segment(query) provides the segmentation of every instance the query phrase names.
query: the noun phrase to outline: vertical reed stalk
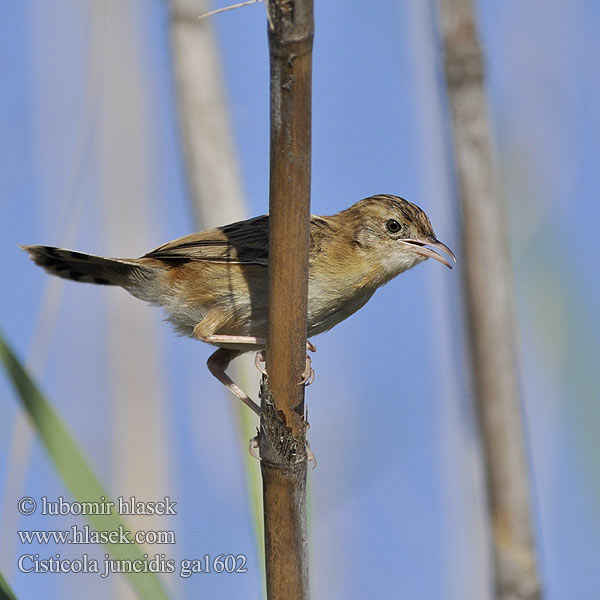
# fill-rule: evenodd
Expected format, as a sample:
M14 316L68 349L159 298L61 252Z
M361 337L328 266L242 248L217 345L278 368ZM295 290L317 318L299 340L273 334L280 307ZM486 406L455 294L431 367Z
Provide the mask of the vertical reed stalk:
M537 570L533 538L526 456L518 385L513 284L509 256L506 219L495 184L491 137L484 83L484 64L477 32L472 0L441 0L440 6L445 55L445 73L452 120L456 167L462 210L465 276L465 294L469 327L472 370L485 462L488 500L492 533L496 598L503 600L532 600L541 598L541 587Z
M308 581L306 515L306 478L307 474L306 425L304 418L304 387L299 385L305 366L307 327L308 267L310 228L311 122L312 45L314 28L312 0L269 0L268 5L271 88L270 216L268 318L266 366L268 373L261 390L262 410L259 440L262 462L267 588L268 600L304 600L308 598Z
M244 193L229 104L221 65L220 54L211 18L198 18L210 10L209 0L170 0L170 36L175 88L177 92L178 118L186 168L186 178L194 223L198 231L242 220L247 218L247 203ZM240 447L246 460L246 474L259 555L263 555L262 491L258 463L247 451L247 440L256 433L256 416L238 401L229 400L231 406L236 406L240 432ZM237 358L229 369L235 381L241 382L244 389L249 389L252 384L258 386L259 376L250 354Z

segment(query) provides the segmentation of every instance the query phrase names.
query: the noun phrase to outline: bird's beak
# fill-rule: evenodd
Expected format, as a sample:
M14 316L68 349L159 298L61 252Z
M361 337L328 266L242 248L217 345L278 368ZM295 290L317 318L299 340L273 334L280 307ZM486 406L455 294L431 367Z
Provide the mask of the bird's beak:
M434 248L443 252L447 255L456 263L456 258L453 252L445 244L434 238L432 239L417 238L415 239L404 239L403 242L410 245L413 252L419 254L428 258L432 258L452 269L452 264L448 261L446 257L431 249Z

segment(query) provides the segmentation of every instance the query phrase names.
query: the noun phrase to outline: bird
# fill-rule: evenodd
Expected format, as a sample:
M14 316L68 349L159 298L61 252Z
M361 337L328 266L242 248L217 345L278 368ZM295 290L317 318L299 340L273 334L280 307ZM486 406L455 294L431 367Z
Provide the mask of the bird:
M35 263L51 274L74 281L122 287L135 297L162 308L177 333L198 339L219 348L207 360L208 370L247 406L260 416L260 407L227 375L226 370L231 360L246 352L257 351L257 367L266 344L269 235L269 215L257 217L187 235L160 246L139 258L109 258L51 246L35 245L21 246ZM416 205L400 197L388 194L378 194L358 201L348 208L330 216L311 216L310 231L307 336L311 338L329 330L365 305L378 288L405 271L430 258L439 262L451 269L456 257L450 248L438 240L426 213ZM310 384L313 373L307 356L307 367L301 383ZM313 343L307 342L307 348L314 351Z

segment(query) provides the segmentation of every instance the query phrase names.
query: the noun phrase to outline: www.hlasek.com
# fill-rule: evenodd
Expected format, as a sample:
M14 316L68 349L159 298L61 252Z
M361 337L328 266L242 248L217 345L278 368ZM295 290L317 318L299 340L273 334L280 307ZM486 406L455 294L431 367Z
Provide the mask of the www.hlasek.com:
M113 573L175 573L176 561L161 553L150 556L140 552L135 557L116 559L107 554L99 560L86 554L73 558L65 558L59 553L44 557L37 553L25 553L18 557L18 569L24 573L95 573L104 578ZM69 502L61 497L53 500L43 497L37 500L31 497L22 497L18 503L18 511L24 515L40 514L49 516L80 515L108 516L117 513L123 515L155 515L165 516L177 514L174 508L177 503L166 497L160 501L142 502L133 497L127 499L119 497L116 502L108 501L103 497L97 502ZM98 530L86 525L72 525L68 530L20 530L16 532L22 545L42 544L76 545L81 544L176 544L174 530L140 530L133 532L120 523L109 530ZM200 558L179 560L179 575L185 578L202 573L247 573L246 556L242 554L221 554L214 556L206 554Z
M82 526L72 525L69 530L19 530L17 533L22 544L46 544L50 543L63 544L176 544L174 530L141 530L133 532L120 525L114 530L96 530L87 525Z

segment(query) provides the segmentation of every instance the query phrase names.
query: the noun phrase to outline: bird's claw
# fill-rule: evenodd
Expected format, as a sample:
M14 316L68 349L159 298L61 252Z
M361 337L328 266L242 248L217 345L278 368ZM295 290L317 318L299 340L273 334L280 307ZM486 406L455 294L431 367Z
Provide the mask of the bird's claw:
M259 449L258 436L256 436L249 440L249 452L251 456L257 460L261 460L259 453L256 451Z
M312 366L312 362L311 358L307 353L306 358L306 365L302 377L300 384L307 386L311 385L314 381L315 376L315 372ZM315 345L308 339L306 345L307 351L314 352L318 351Z
M308 440L306 440L306 444L305 448L307 460L308 463L312 462L313 464L312 468L313 470L316 468L317 464L316 456L315 455L311 449Z
M299 385L303 385L307 386L313 383L314 381L315 374L314 370L311 365L312 361L310 356L307 353L306 358L306 362L305 369L302 375L301 382L300 380Z
M263 365L265 362L265 350L261 350L255 353L255 365L257 369L262 375L266 376L267 372L264 366Z

